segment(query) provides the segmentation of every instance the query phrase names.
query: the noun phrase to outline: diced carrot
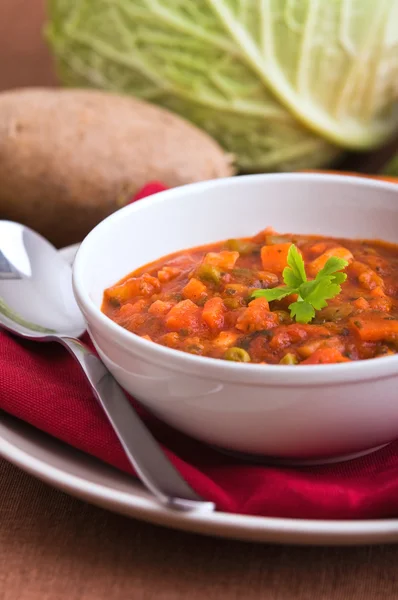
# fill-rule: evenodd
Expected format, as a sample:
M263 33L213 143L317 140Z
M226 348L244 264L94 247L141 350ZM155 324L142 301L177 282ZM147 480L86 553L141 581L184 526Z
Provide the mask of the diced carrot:
M337 336L326 339L316 339L310 340L303 345L297 349L297 351L301 357L306 358L312 355L317 349L322 348L334 348L340 352L344 352L344 345Z
M269 343L270 348L273 350L279 350L287 347L292 344L295 344L313 337L330 336L330 332L327 328L322 326L293 323L289 325L283 325L278 327Z
M358 278L358 280L362 285L365 289L372 290L376 287L380 287L385 284L382 279L375 273L369 269L369 271L361 273Z
M311 246L310 251L315 253L319 254L323 253L326 249L327 246L325 242L317 242Z
M386 294L383 289L379 285L370 291L370 295L372 298L370 301L370 307L374 310L388 313L392 307L392 299L388 296Z
M382 278L374 271L367 265L358 261L353 261L350 266L350 272L358 277L358 281L360 282L365 289L372 290L377 287L384 288L384 282Z
M267 300L263 297L254 299L237 319L236 328L245 333L250 333L256 331L270 329L278 325L279 320L277 314L269 311L269 306Z
M297 349L297 353L301 356L299 357L307 358L313 354L318 348L324 344L325 340L323 339L313 339L315 340L310 340L306 343L304 345L300 346Z
M364 260L373 270L378 272L380 274L385 274L385 271L388 271L389 267L389 262L384 258L378 255L367 255L364 259Z
M228 284L226 285L225 286L225 290L232 290L238 294L242 295L246 295L248 291L248 287L241 284Z
M221 331L217 337L212 341L213 346L221 350L226 349L233 345L236 341L240 334L232 331Z
M270 271L274 273L282 273L284 269L287 265L287 258L291 243L282 243L266 246L261 247L261 256L262 266L265 271Z
M373 313L364 313L350 319L350 323L355 332L362 341L373 342L378 342L398 337L398 320L389 318L381 314Z
M358 310L368 310L369 308L369 303L365 298L361 297L360 297L353 301L353 306Z
M371 290L370 294L372 297L379 298L385 298L386 296L386 295L382 287L381 286L377 286Z
M143 299L141 299L132 303L127 303L121 306L116 315L115 318L118 321L122 321L124 322L129 319L132 315L140 313L146 308L148 301Z
M165 266L157 273L158 278L161 283L165 283L173 279L178 276L181 272L181 269L175 267Z
M327 250L316 259L309 263L308 267L309 271L312 275L316 275L325 265L329 258L334 257L341 258L349 262L353 261L353 256L351 252L347 249L343 247L334 247Z
M168 313L170 309L171 309L173 305L171 302L167 302L159 300L155 300L150 306L148 310L149 313L158 316L162 316Z
M207 290L206 286L199 280L193 277L192 277L182 290L183 297L193 301L197 301L206 294Z
M219 252L208 252L204 258L204 264L212 265L225 270L233 269L237 260L239 257L239 252L233 251L223 251Z
M350 362L350 359L342 355L336 348L328 347L324 347L316 350L311 356L300 363L301 365L306 364L328 364L335 363Z
M131 315L130 315L123 325L123 327L124 327L130 331L137 333L139 333L140 328L144 325L148 317L148 315L144 313L136 313Z
M205 304L203 308L202 317L203 321L207 324L210 329L215 330L219 330L223 327L224 321L224 314L225 310L223 302L221 298L216 296L208 300Z
M383 297L377 297L370 300L370 308L376 311L380 311L382 312L389 313L392 307L392 299L387 296Z
M149 296L160 290L160 283L158 279L146 273L141 276L136 278L134 277L128 279L124 282L107 289L105 292L105 299L111 300L115 300L119 302L125 302L137 296Z
M180 340L179 336L177 332L170 332L165 334L158 339L159 343L165 346L172 348L177 348L178 345Z
M259 232L251 240L255 243L265 243L267 237L275 235L278 235L276 231L271 227L268 227L263 230Z
M165 322L166 326L169 330L176 331L183 329L187 329L189 333L192 333L198 331L200 327L200 316L201 310L191 300L187 299L180 302L173 307L166 316Z

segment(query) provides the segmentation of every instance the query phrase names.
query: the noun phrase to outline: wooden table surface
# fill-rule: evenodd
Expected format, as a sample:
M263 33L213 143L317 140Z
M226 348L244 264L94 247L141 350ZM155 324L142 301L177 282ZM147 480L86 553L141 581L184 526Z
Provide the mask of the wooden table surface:
M152 526L109 513L72 498L37 481L0 459L0 600L122 600L133 599L180 600L213 599L220 600L251 599L278 600L349 600L357 598L375 600L398 597L398 546L366 548L295 548L245 544L191 535ZM44 12L42 0L0 0L0 89L29 85L52 85L56 83L48 53L40 35Z

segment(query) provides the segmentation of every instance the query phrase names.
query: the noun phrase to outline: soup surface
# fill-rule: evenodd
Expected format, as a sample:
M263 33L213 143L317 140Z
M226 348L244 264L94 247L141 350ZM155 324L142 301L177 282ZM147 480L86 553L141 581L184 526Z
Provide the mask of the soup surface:
M138 269L104 292L102 311L117 324L135 334L162 345L197 355L241 362L296 365L347 362L374 358L398 353L398 246L384 242L289 234L278 234L269 228L251 238L234 239L177 252ZM296 264L292 264L293 250L296 254Z

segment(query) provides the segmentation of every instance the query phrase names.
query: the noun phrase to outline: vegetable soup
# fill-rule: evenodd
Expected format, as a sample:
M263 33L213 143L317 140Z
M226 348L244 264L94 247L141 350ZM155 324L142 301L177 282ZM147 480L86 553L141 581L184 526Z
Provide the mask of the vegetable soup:
M177 252L138 269L104 292L102 310L110 319L131 332L153 342L192 354L238 362L291 365L337 363L369 359L398 353L398 246L384 242L289 234L280 235L269 228L250 238L234 239Z

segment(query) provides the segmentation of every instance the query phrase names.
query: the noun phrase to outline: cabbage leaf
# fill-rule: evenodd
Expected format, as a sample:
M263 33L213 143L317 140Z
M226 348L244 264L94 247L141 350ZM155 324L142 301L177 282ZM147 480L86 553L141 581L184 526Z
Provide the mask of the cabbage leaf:
M385 141L398 127L398 0L239 0L49 0L49 19L45 34L56 58L57 69L62 82L67 86L94 87L137 96L170 109L202 127L237 157L238 166L244 171L289 170L327 166L345 149L365 150L376 147Z

